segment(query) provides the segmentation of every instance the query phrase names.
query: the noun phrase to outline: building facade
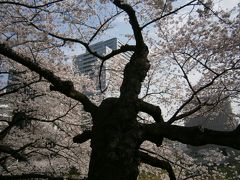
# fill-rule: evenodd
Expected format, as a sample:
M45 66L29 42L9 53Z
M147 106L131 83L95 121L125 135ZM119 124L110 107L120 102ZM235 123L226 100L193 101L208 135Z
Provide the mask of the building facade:
M108 62L104 63L104 64L101 70L101 82L99 82L99 78L100 66L101 61L96 57L86 51L86 52L76 57L74 61L75 71L80 74L89 75L89 77L95 81L97 91L101 90L100 89L100 85L101 85L101 89L105 89L107 87L108 83L109 75L107 69L109 69L109 65ZM108 54L112 51L118 49L122 46L124 45L121 41L116 38L113 38L108 40L99 42L90 46L90 49L94 52L98 53L101 57ZM132 54L132 52L125 52L127 53L123 53L120 55L122 60L124 60L128 61L130 58Z
M200 129L205 128L214 130L219 131L230 131L234 130L237 126L238 124L237 120L233 117L232 112L231 104L230 101L226 100L225 102L220 103L215 111L205 115L199 115L193 118L186 119L185 122L185 126L190 127L195 126L199 126ZM191 156L195 157L200 158L199 161L203 161L200 157L204 156L204 154L209 153L212 151L215 153L216 152L220 152L225 156L231 155L229 157L229 158L233 158L231 156L232 152L237 153L237 151L236 151L231 148L215 145L210 144L208 145L200 146L198 147L187 145L188 150L188 154L189 152ZM225 159L220 163L225 162L226 158ZM211 155L214 156L214 154Z
M200 115L196 117L188 119L185 120L185 126L189 127L194 126L199 126L203 128L206 128L214 130L223 131L227 131L234 130L238 124L236 120L233 119L232 115L232 111L231 104L229 101L225 101L218 105L217 110L209 114L204 116L202 115Z

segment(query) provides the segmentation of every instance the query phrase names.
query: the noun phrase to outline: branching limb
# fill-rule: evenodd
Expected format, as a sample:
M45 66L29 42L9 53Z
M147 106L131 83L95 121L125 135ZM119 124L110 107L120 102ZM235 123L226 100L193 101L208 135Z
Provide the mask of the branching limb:
M114 15L105 20L103 23L102 22L100 26L93 35L88 42L88 44L91 44L89 43L93 41L93 40L104 27L109 23L110 23L111 19L112 20L123 12L124 11L119 11L121 12L118 12Z
M85 131L81 134L77 135L73 138L73 142L75 143L79 143L79 144L83 143L92 138L92 131Z
M152 116L156 123L163 123L164 121L162 116L160 107L150 104L141 100L139 100L137 104L138 108L139 111L144 112ZM163 136L161 140L160 141L160 136L159 139L157 142L154 143L158 146L160 146L162 144L163 138Z
M17 84L19 86L15 87L13 86L17 85L15 84L8 85L1 89L0 90L1 91L9 89L12 89L2 93L0 93L0 97L3 96L18 92L20 90L30 86L33 84L40 82L41 82L41 76L39 79L28 83L20 84L22 85Z
M139 109L139 111L144 112L152 116L157 123L161 123L164 122L161 112L161 110L159 106L156 106L148 103L141 100L139 100L137 104Z
M220 20L226 24L230 25L231 24L225 21L225 20L218 15L218 13L214 11L211 7L212 6L207 5L209 4L207 3L202 2L204 1L198 0L199 3L204 6L204 8L212 12L214 15L215 16Z
M6 145L0 145L0 152L5 153L10 155L16 159L20 161L27 161L27 159L23 154L19 153L19 150L15 150L10 147Z
M102 89L101 79L102 75L103 67L105 62L112 57L114 57L114 56L124 52L126 52L132 49L133 52L135 50L135 46L125 45L123 47L122 45L119 49L115 50L114 50L109 54L104 57L99 58L102 60L100 65L100 69L98 77L100 90L101 92L102 93L107 90L107 86L105 89ZM91 51L90 53L92 54Z
M174 14L181 10L182 9L188 6L193 5L191 4L195 2L198 0L194 0L190 1L189 3L187 3L180 7L172 11L165 14L161 14L161 16L152 20L141 27L141 29L144 29L145 28L151 24L160 20L172 14Z
M88 97L76 90L75 89L73 83L70 81L63 81L52 72L44 67L40 67L37 63L35 63L28 57L19 54L5 44L0 44L0 54L1 54L13 60L14 61L19 63L33 71L37 73L42 77L43 77L49 81L52 85L49 89L54 90L66 95L67 96L78 101L82 103L84 107L84 109L92 114L96 111L97 106L90 101Z
M26 114L24 113L15 113L12 118L11 122L8 122L8 126L4 128L4 129L0 131L0 140L3 140L13 127L16 126L23 121L28 118Z
M151 166L160 168L166 170L168 172L170 180L176 180L176 178L174 172L170 163L166 161L162 160L160 160L157 158L153 157L148 154L141 151L139 151L139 155L141 160L143 163L151 165Z
M9 1L0 1L0 4L10 4L18 6L22 6L27 8L34 9L46 7L48 7L53 4L56 3L63 1L64 0L56 0L54 1L53 1L39 5L35 5L24 3Z
M27 161L27 159L26 155L22 154L21 152L27 148L34 145L38 140L35 140L35 141L28 143L17 149L14 149L6 145L0 145L0 152L8 154L16 159L20 161ZM1 165L3 161L4 162L8 157L9 156L4 156L6 157L2 157L0 160Z
M209 144L213 144L223 146L231 147L239 150L240 148L240 126L238 126L235 130L231 131L219 131L207 129L198 126L190 127L186 127L173 125L169 125L168 123L160 123L158 124L146 124L142 125L144 137L145 140L148 140L154 143L157 143L162 140L162 137L167 138L174 141L178 141L182 143L187 144L194 146L201 146Z
M120 90L120 99L124 102L128 104L133 101L138 99L138 96L140 92L141 88L141 84L145 78L150 67L149 60L148 62L147 56L149 52L147 46L144 42L141 30L134 9L130 6L132 5L127 4L120 0L113 0L113 3L119 8L125 11L127 14L129 18L129 22L132 28L134 35L136 43L136 47L134 52L130 60L125 67L124 72L124 76L122 84Z
M127 45L127 44L122 46L118 49L113 51L105 56L99 55L97 52L93 51L92 50L89 45L89 43L87 43L78 39L67 37L63 37L59 35L49 32L40 28L36 25L33 23L31 23L29 24L38 30L43 32L49 35L50 36L63 41L63 45L64 44L67 42L71 42L80 44L84 46L89 53L98 58L104 61L113 57L119 54L130 51L134 51L135 50L135 46L131 45Z
M207 88L213 85L215 81L223 75L227 73L231 69L227 69L225 70L220 73L219 73L212 78L211 81L202 86L193 92L191 96L182 104L174 114L168 121L169 124L171 124L180 119L192 114L197 111L197 110L201 108L201 105L196 107L188 112L184 113L179 115L180 112L193 100L195 96ZM203 106L203 103L202 104Z
M51 119L41 119L34 117L28 116L28 119L37 121L42 122L55 123L53 122L59 121L63 121L65 120L60 120L65 117L69 114L70 110L71 111L78 105L80 104L78 103L77 103L74 105L69 107L69 108L66 112L59 116L55 118ZM79 126L79 124L71 123L63 122L70 125Z
M139 46L143 46L145 45L142 34L141 29L136 16L135 13L134 9L129 5L124 3L120 0L113 0L113 3L119 8L123 10L128 14L129 18L129 23L131 24L133 31L136 42L136 46L139 47Z

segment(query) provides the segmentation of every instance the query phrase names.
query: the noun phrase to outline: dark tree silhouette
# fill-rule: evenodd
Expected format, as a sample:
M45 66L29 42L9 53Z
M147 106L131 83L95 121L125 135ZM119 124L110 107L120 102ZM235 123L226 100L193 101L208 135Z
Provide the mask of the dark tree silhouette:
M64 42L70 41L79 43L85 46L88 51L104 61L112 57L127 51L133 51L130 61L125 65L123 81L120 88L120 96L117 98L108 98L102 101L99 106L95 105L87 96L75 89L74 84L70 81L62 80L50 70L40 66L29 57L22 55L4 42L0 43L0 54L14 61L19 63L40 75L51 83L51 91L57 91L79 102L83 105L85 111L90 113L92 118L93 126L91 131L87 131L74 137L73 141L77 143L82 143L90 139L92 149L88 176L88 180L136 180L138 176L139 172L138 168L141 162L164 169L168 172L170 179L176 179L171 165L166 161L160 160L140 150L140 145L147 140L160 146L164 138L195 146L199 146L209 144L213 144L231 147L236 149L240 149L240 129L239 127L232 131L226 132L217 131L195 127L184 127L177 125L171 125L177 120L183 118L194 113L201 108L200 106L179 115L180 110L168 121L164 121L162 116L160 107L148 103L138 98L143 82L146 77L150 67L150 63L148 59L149 51L143 37L142 30L151 23L155 22L164 17L174 13L186 6L191 5L197 1L192 1L180 8L155 19L141 27L133 7L119 0L113 0L113 4L127 14L131 25L136 43L134 46L125 45L104 57L92 52L88 45L80 40L63 37L50 33L47 34ZM140 111L152 116L156 123L148 124L141 123L137 121L137 116ZM14 155L18 159L24 158L15 151L0 146L0 151ZM191 101L198 92L197 90L192 97L187 103ZM32 7L26 6L29 8L41 8L39 7ZM35 27L40 31L44 31L37 27Z

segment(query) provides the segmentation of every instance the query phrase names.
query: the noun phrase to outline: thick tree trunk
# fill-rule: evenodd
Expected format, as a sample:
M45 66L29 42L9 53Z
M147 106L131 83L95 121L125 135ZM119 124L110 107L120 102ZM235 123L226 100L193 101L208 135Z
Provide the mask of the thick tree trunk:
M138 131L136 117L137 112L135 107L129 103L130 106L122 105L118 99L111 98L104 101L99 108L98 112L94 118L94 122L93 133L91 141L92 152L90 161L88 179L91 180L136 180L139 172L138 168L140 161L138 154L138 150L141 143L141 135Z

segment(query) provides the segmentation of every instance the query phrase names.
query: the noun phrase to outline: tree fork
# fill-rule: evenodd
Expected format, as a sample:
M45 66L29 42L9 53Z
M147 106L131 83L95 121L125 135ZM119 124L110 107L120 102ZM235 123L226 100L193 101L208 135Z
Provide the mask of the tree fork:
M167 171L169 175L170 180L176 180L176 178L174 172L170 163L166 161L158 159L158 158L150 156L150 155L141 151L139 151L139 155L141 159L141 160L143 163L151 165L151 166L160 168Z
M93 115L97 108L97 106L89 100L89 98L75 89L73 83L70 81L64 81L62 80L51 71L43 67L36 63L30 58L16 52L10 47L3 43L1 44L0 42L0 54L4 55L5 56L26 67L32 71L37 73L41 76L48 80L53 85L49 88L52 90L58 91L65 95L82 103L86 111L91 113Z

